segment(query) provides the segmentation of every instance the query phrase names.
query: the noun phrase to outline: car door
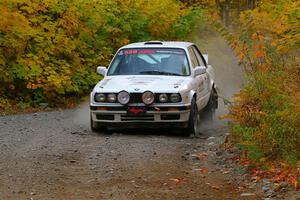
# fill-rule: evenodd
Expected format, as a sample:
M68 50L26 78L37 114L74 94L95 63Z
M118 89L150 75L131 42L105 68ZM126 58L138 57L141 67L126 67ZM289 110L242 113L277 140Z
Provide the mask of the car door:
M207 94L207 75L205 74L203 74L196 77L194 77L193 84L195 88L194 89L196 93L197 101L198 108L199 110L203 108L205 103L203 99ZM200 64L191 46L188 50L192 69L193 69L198 66L200 66Z
M204 77L205 78L205 82L206 92L207 94L211 92L210 91L212 87L212 78L214 77L211 77L211 73L209 73L213 70L211 70L211 66L208 65L205 60L203 56L197 47L195 46L196 45L192 46L192 48L200 65L201 66L205 66L207 70L207 72Z

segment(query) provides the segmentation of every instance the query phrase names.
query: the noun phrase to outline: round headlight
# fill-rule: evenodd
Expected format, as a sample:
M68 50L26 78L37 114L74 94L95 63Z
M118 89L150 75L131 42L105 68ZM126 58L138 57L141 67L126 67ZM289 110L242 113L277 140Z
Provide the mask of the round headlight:
M180 100L180 95L175 93L173 94L171 94L170 97L170 101L174 103L181 101Z
M102 93L96 93L95 96L95 101L98 102L105 102L106 98L106 95Z
M159 97L159 101L163 103L167 102L168 100L168 95L166 94L160 94Z
M120 103L124 105L129 103L130 98L130 94L129 93L125 91L122 91L118 94L117 98L119 102Z
M112 93L110 94L108 94L107 99L108 102L112 103L116 102L116 95Z
M143 93L142 97L142 101L147 105L149 105L153 103L155 99L155 95L151 92L149 91L147 91Z

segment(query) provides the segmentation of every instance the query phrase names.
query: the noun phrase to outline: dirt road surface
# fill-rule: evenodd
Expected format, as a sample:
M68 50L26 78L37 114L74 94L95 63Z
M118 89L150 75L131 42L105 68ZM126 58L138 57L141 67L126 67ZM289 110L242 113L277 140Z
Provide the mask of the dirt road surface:
M96 134L91 132L89 128L89 117L88 104L84 104L76 109L34 114L28 114L0 117L0 199L115 199L122 200L141 199L145 200L149 199L215 199L258 199L258 196L242 197L236 187L227 181L220 170L215 164L217 161L215 156L209 156L215 154L213 146L219 142L228 131L224 122L217 120L213 123L202 122L202 134L199 138L191 137L183 137L180 132L176 132L169 130L124 130L114 131L110 134ZM233 53L224 40L215 34L209 34L203 39L196 38L195 41L203 52L208 52L210 56L210 63L215 67L219 89L222 96L228 98L238 91L242 83L243 75L241 68L237 63ZM224 114L227 110L221 99L218 115ZM202 152L208 152L208 158L201 160L197 155Z

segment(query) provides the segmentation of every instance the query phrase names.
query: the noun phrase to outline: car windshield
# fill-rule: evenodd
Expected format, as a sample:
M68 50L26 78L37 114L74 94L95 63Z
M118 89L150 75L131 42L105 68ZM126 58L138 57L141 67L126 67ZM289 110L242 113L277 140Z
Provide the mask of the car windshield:
M118 52L113 61L107 75L159 75L182 76L187 76L190 74L188 60L185 52L183 49L167 48L146 48L142 49L138 48L136 49L123 49Z

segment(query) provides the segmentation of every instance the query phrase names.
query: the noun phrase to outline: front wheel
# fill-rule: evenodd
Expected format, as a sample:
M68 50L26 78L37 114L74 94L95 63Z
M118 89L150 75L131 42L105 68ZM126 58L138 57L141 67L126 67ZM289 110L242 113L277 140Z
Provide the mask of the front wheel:
M190 134L197 135L200 133L200 114L198 110L195 98L194 97L191 103L190 118L189 116L188 126L185 131L186 131L186 134Z
M205 112L206 117L211 121L213 121L215 116L216 109L218 108L218 95L215 89L212 89L209 101L207 105L204 110Z

